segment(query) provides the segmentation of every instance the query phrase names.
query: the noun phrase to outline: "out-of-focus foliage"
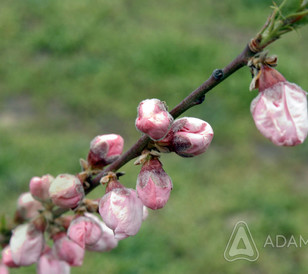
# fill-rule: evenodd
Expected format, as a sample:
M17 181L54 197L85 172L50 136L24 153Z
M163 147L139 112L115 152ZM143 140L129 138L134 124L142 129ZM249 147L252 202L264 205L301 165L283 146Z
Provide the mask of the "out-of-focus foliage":
M235 57L261 28L270 12L271 0L196 1L172 0L165 1L117 0L110 1L80 0L32 0L18 1L0 0L0 184L1 212L12 217L18 195L27 190L30 178L48 173L55 175L65 172L79 173L79 157L86 157L90 142L95 135L114 132L125 137L125 149L129 148L140 136L134 127L137 104L145 98L158 98L166 101L171 109L190 92L207 79L214 69L223 67ZM162 155L163 167L173 180L174 187L169 201L164 209L150 213L138 234L121 242L116 250L106 254L88 253L83 267L73 269L72 273L302 273L308 272L308 247L271 248L263 246L268 235L283 235L289 239L293 234L297 241L301 234L307 240L308 179L307 164L308 143L292 148L276 147L258 133L249 112L250 103L257 93L248 91L251 76L248 69L242 69L209 93L203 104L188 111L186 115L204 119L212 125L215 135L211 146L206 154L186 160L175 155ZM290 33L269 47L271 53L280 57L278 68L286 78L308 90L308 50L308 28L302 28L299 33ZM255 262L237 261L231 263L224 260L223 253L234 225L238 220L247 221L261 257ZM127 173L121 180L127 186L134 187L139 169L131 163L120 170ZM11 273L34 273L34 267L12 270ZM103 189L96 189L91 197L103 196Z

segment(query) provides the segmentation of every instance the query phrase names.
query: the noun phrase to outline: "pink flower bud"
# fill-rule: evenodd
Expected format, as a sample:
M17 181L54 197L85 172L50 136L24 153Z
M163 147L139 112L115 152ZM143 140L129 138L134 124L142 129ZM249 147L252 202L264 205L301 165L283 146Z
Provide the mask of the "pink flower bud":
M176 120L173 124L171 129L166 137L158 143L162 142L163 146L167 146L170 150L175 152L179 155L183 157L192 157L200 154L206 151L210 144L214 135L212 127L206 122L200 119L191 117L185 117Z
M295 84L287 82L283 76L276 70L268 66L263 66L261 69L260 76L258 80L259 92L258 96L251 102L251 112L257 128L264 136L272 141L275 145L282 146L294 146L303 143L307 136L308 132L307 100L305 91Z
M23 224L16 227L13 231L12 236L10 240L10 245L11 253L14 263L19 266L27 266L37 262L43 250L44 246L44 234L40 231L35 229L33 225L29 224Z
M17 210L19 214L20 217L25 220L31 219L35 217L39 214L38 210L43 210L43 208L42 204L33 198L30 192L27 192L20 195L17 202Z
M0 274L9 274L9 271L6 265L1 262L0 263Z
M161 101L157 99L148 99L141 102L138 107L137 112L138 112L138 116L135 123L137 129L143 133L147 134L151 139L155 140L159 140L163 138L168 132L170 128L173 121L173 118L167 110L166 105Z
M33 177L30 181L30 191L33 197L34 198L40 201L45 202L50 200L49 193L49 189L51 182L55 179L50 175L48 174L41 177Z
M62 274L70 274L70 268L69 264L64 261L57 258L55 256L51 250L42 255L39 260L37 266L37 273L40 274L53 274L57 273Z
M139 174L137 178L137 184L136 188L139 197L145 206L154 210L164 207L167 202L169 198L172 187L172 183L171 179L162 168L162 164L159 160L154 158L149 160L144 163Z
M9 267L11 268L18 267L19 267L13 260L11 250L9 245L5 247L2 251L2 260L3 264L4 264ZM1 271L0 273L1 274Z
M115 235L115 238L120 240L126 238L126 237L135 235L139 230L141 226L142 222L143 212L143 205L140 199L136 196L136 191L132 189L128 189L123 187L124 188L116 188L105 194L100 201L99 206L99 212L107 226L113 230Z
M80 181L76 176L68 174L59 174L51 184L49 190L49 194L51 198L53 203L58 206L64 208L74 208L78 206L84 197L84 190L82 185Z
M121 154L123 150L124 142L123 138L119 135L113 134L106 134L97 136L91 141L89 154L88 155L88 162L90 166L97 168L101 168L111 163L117 159Z
M118 241L115 237L113 231L109 228L102 222L100 222L100 226L103 232L102 236L100 238L95 244L86 246L86 249L90 251L102 252L106 252L117 247L118 243Z
M59 260L62 260L68 263L69 265L74 266L81 266L83 262L84 254L85 252L83 248L81 247L76 243L68 238L65 233L59 233L53 236L54 242L53 249L54 253Z
M98 218L92 214L87 213L86 216L80 216L73 220L71 223L67 232L68 237L72 240L78 244L83 248L86 248L86 246L90 246L95 244L102 237L103 231L100 225L100 222Z

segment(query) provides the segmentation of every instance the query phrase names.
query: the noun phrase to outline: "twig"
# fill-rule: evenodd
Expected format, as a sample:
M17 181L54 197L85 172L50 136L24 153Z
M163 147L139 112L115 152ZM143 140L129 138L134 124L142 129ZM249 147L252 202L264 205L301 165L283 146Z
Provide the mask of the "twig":
M203 102L202 97L217 85L241 68L246 65L249 59L257 53L253 52L250 48L248 44L243 51L230 63L223 69L221 77L215 77L215 75L211 75L206 81L189 95L170 111L170 113L175 119L187 110L199 103L195 102ZM127 151L118 159L93 178L87 180L90 185L86 191L86 195L87 194L97 187L100 183L100 179L109 171L116 171L126 164L126 163L140 155L141 153L148 144L150 142L150 138L144 135ZM55 218L60 216L69 210L58 208L52 213Z

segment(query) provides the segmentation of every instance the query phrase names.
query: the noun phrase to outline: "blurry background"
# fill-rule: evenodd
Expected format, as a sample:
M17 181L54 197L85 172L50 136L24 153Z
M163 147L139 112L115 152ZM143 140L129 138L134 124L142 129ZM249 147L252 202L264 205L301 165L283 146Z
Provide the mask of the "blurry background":
M46 174L75 173L80 172L79 157L86 157L90 142L97 134L116 133L125 137L125 149L129 148L140 136L134 125L137 103L146 98L158 98L167 102L170 109L208 78L214 69L223 67L235 57L261 28L270 12L271 0L235 0L231 1L201 0L192 1L178 0L161 1L121 0L106 1L82 0L31 0L19 1L1 0L0 9L0 213L11 216L15 209L16 200L20 193L28 191L29 178ZM249 92L250 72L246 67L232 76L208 94L204 103L188 111L185 115L204 119L212 125L215 136L208 152L195 158L185 159L172 154L162 156L165 170L173 179L174 187L169 201L164 209L150 213L138 234L121 242L117 249L105 254L87 253L83 267L71 269L73 273L306 273L308 269L308 246L283 248L263 247L267 236L283 235L289 240L293 234L298 244L300 235L307 240L308 179L307 162L308 142L293 148L276 147L262 136L255 127L249 111L251 100L257 95L257 91ZM308 91L308 49L308 27L289 34L269 47L270 53L279 55L279 71L291 82L295 82ZM247 222L260 254L256 262L241 261L227 262L222 256L235 223L241 220ZM130 163L120 170L127 172L122 181L126 186L134 187L139 168ZM10 273L34 273L34 267L15 269ZM90 195L96 198L102 196L105 191L101 188Z

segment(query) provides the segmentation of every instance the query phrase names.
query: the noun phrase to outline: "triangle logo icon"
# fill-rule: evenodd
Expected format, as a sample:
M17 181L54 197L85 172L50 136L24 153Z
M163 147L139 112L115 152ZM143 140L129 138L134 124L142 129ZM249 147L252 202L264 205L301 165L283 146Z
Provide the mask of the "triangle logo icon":
M259 253L249 229L247 223L243 221L239 221L235 225L225 250L224 254L224 258L228 261L233 261L241 259L251 261L255 261L259 258Z

